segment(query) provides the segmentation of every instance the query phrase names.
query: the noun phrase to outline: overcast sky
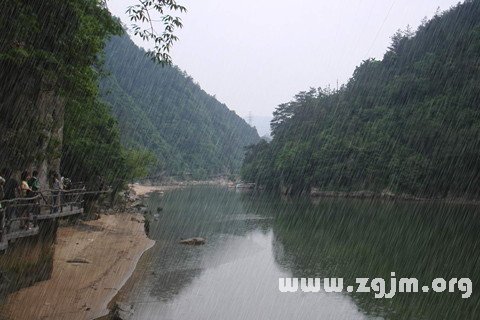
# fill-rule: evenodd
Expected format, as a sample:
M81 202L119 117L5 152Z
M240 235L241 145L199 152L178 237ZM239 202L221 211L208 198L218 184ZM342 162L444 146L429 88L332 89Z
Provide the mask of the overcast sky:
M244 0L240 1L218 0L177 0L188 8L188 12L183 15L184 29L178 32L180 39L176 44L172 54L175 64L190 74L204 89L244 117L250 112L255 116L269 116L278 104L289 101L298 92L309 88L330 85L336 88L337 78L340 84L345 83L362 60L372 57L381 59L390 42L390 38L397 29L411 25L415 30L424 17L431 18L439 6L444 11L459 1L451 0L297 0L293 1L279 0ZM129 25L125 12L127 6L138 0L110 0L108 4L111 11ZM148 44L136 40L137 44L148 48Z

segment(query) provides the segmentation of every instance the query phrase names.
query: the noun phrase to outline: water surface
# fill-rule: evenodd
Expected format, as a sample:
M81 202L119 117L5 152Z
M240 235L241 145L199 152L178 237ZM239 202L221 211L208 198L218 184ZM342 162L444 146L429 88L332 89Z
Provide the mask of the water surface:
M476 289L480 274L480 239L479 210L476 206L437 203L385 202L376 200L324 199L313 201L307 198L290 199L266 194L242 193L218 187L195 187L168 193L163 197L153 196L147 202L153 213L159 205L164 208L151 223L151 237L158 241L142 267L143 276L130 294L130 303L134 305L136 319L384 319L477 319L480 313L479 298ZM344 277L347 284L355 284L355 277L382 277L389 280L392 270L399 277L418 277L421 284L430 282L435 278L470 277L475 285L471 299L462 299L459 293L399 294L390 300L373 298L373 293L279 293L278 277ZM207 245L194 247L179 245L179 239L200 236L207 239Z

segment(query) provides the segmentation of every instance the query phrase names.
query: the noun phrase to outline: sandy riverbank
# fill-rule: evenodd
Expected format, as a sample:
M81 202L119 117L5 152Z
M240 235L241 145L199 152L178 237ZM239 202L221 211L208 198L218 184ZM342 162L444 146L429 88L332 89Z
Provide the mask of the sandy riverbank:
M159 192L163 192L177 188L181 187L179 186L152 186L136 184L130 184L129 187L135 194L136 195L140 197L144 197L150 193Z
M134 191L137 196L142 197L150 193L159 192L164 192L177 189L194 186L201 186L210 185L231 187L236 185L232 182L222 178L219 179L200 181L182 181L172 182L168 184L164 185L153 185L139 184L137 183L133 184L129 184L129 188Z
M5 312L5 316L10 319L92 319L108 314L107 305L132 274L138 261L144 252L155 243L145 235L142 214L116 214L102 216L99 220L87 222L80 226L60 228L58 232L58 238L55 250L53 271L51 279L21 290L9 296ZM86 263L70 263L66 261L74 259L79 259Z

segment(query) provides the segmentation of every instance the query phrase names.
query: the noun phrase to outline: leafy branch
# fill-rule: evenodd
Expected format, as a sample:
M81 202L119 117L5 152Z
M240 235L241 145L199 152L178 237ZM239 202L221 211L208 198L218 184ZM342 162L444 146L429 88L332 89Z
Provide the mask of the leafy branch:
M172 13L177 12L183 13L187 11L185 7L179 4L174 0L138 0L138 4L133 5L128 7L127 13L133 23L132 28L134 35L138 36L145 41L152 41L154 44L154 49L147 51L147 55L157 62L163 65L171 65L172 59L170 55L170 51L173 45L179 39L175 34L176 30L183 27L181 18ZM153 12L161 15L160 21L163 23L163 31L159 33L154 26L152 16ZM147 27L141 26L146 24Z

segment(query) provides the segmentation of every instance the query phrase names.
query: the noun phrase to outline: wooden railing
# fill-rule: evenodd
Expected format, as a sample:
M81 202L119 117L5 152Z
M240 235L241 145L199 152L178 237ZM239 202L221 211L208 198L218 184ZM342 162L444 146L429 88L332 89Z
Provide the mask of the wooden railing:
M20 198L0 201L0 251L5 250L8 246L9 241L15 239L37 235L39 232L38 222L42 220L62 218L84 213L84 197L87 195L98 195L104 193L108 193L111 191L88 191L84 188L79 188L70 190L44 190L36 192L34 196L27 198Z

